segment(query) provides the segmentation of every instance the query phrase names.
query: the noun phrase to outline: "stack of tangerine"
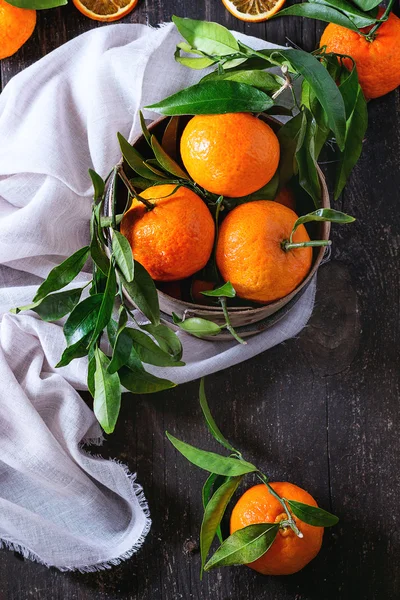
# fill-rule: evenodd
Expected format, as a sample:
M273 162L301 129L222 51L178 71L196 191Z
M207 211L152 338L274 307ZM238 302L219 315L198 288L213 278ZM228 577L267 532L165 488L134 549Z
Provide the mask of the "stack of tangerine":
M180 282L192 276L192 299L199 301L199 290L212 289L216 283L202 280L201 272L209 262L215 247L215 260L222 280L231 282L239 298L266 305L291 293L306 277L312 265L312 247L303 247L286 250L283 245L288 241L294 224L298 217L294 211L295 205L294 194L287 188L282 189L274 201L269 198L242 203L229 211L223 211L217 239L214 219L205 201L190 188L166 184L149 187L140 194L148 206L135 198L121 223L121 232L128 239L135 257L166 292L175 297L179 296L180 287L170 283L165 287L166 282ZM180 154L182 163L192 180L210 193L227 198L243 198L263 188L274 176L278 168L280 156L280 146L276 134L266 122L248 113L193 116L185 127L180 140ZM304 226L300 225L293 234L293 243L309 242L310 238Z

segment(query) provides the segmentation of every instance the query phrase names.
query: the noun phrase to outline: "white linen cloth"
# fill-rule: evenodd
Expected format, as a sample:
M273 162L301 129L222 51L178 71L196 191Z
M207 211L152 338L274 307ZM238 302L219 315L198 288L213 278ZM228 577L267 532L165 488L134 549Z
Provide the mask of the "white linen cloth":
M8 309L30 303L37 287L53 267L88 242L92 190L87 172L89 166L104 176L119 159L116 131L131 139L139 130L137 110L197 81L202 74L174 63L173 54L179 35L171 24L155 29L140 25L118 24L89 32L69 42L18 75L8 84L0 97L0 363L0 537L5 547L20 550L25 556L62 570L90 571L111 566L128 557L140 547L150 526L149 512L141 488L124 465L90 455L82 449L82 443L102 443L102 434L93 414L75 390L86 390L86 359L75 360L67 368L55 369L65 345L61 325L42 322L34 312L11 315ZM312 311L315 289L314 281L289 314L269 330L250 339L245 347L233 342L201 341L183 334L185 368L151 370L180 384L247 359L297 334L306 324ZM266 47L266 42L240 36L255 48ZM82 272L72 286L88 281L91 275ZM146 118L157 116L147 111Z

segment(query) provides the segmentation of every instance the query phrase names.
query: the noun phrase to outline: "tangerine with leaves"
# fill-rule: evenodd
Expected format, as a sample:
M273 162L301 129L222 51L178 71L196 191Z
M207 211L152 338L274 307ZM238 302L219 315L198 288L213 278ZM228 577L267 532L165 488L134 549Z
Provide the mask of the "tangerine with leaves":
M208 261L213 247L215 231L214 221L208 208L201 198L185 187L179 187L169 184L152 186L142 192L138 198L132 200L132 205L122 219L120 230L130 243L135 259L143 265L153 279L157 281L173 281L183 279L202 269Z
M384 95L393 90L400 85L400 53L398 48L400 37L400 19L391 12L387 21L382 23L375 33L371 33L371 27L363 28L360 33L332 23L325 28L320 41L320 47L326 46L326 51L349 55L353 58L356 64L360 84L366 98L373 99ZM352 65L352 60L345 58L343 62L351 71ZM382 16L385 11L381 8L378 13L378 17ZM368 33L372 34L370 39Z
M225 281L230 281L239 297L261 303L267 303L280 299L294 290L303 280L310 270L312 261L312 248L307 246L287 249L283 246L288 242L297 217L296 213L278 202L265 200L259 200L240 205L228 213L220 228L216 256L217 265ZM304 225L300 225L294 233L292 241L297 244L311 241Z
M269 125L249 113L227 113L229 114L199 115L192 118L184 129L180 144L181 156L185 167L192 179L198 184L214 194L232 197L246 196L260 189L270 181L277 170L280 154L279 140Z
M0 0L0 59L6 58L16 53L20 48L30 37L35 29L36 21L36 11L34 10L16 7L2 0Z
M267 575L289 575L297 572L307 565L318 553L321 548L324 528L310 525L302 521L292 514L295 523L303 537L299 537L290 527L280 528L271 546L267 552L248 566L260 573ZM278 523L287 520L287 515L284 511L281 502L271 494L266 485L260 484L252 487L243 494L236 504L231 514L230 525L231 534L249 525L259 523ZM314 507L318 506L314 498L307 492L301 488L289 482L274 482L269 484L280 497L299 502Z

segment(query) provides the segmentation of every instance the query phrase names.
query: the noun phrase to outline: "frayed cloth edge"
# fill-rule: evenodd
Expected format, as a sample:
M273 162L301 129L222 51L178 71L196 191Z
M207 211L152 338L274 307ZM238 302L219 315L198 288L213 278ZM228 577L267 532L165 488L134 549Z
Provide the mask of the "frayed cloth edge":
M142 532L135 544L128 550L116 557L90 565L84 566L66 566L62 567L45 562L34 552L28 548L18 543L8 540L4 538L0 538L0 549L5 549L19 553L25 558L43 565L49 568L52 567L62 572L74 572L86 573L106 570L118 565L129 558L140 549L151 527L150 511L141 485L136 482L136 474L130 472L126 465L115 459L108 459L117 464L123 469L125 475L130 482L134 493L139 505L145 516L145 524ZM93 458L100 458L106 460L102 457L90 456ZM93 439L89 441L93 444Z

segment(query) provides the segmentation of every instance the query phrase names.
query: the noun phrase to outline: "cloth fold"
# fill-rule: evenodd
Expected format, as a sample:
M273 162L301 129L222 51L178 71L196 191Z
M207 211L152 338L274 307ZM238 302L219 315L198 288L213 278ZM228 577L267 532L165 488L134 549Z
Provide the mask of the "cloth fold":
M23 555L59 569L89 571L108 567L128 557L140 547L150 527L149 511L142 490L124 465L87 454L81 444L101 444L102 434L92 412L76 392L86 389L86 358L75 360L67 368L55 369L65 345L61 324L44 323L33 313L9 314L9 308L30 303L37 287L53 267L88 242L88 226L91 208L91 189L87 171L90 166L104 176L119 159L116 131L131 139L139 130L137 109L198 81L202 74L185 68L174 62L173 55L179 36L171 24L154 29L141 25L118 24L89 32L69 42L18 75L7 85L0 98L0 509L0 541L6 547L21 551ZM287 315L269 330L250 339L247 347L240 347L234 342L208 342L182 335L186 366L174 369L153 369L154 373L182 383L243 361L295 335L305 326L312 312L315 289L315 280ZM265 42L236 34L255 48L271 46ZM89 281L91 276L83 271L73 284L74 288ZM147 119L156 118L155 114L146 112Z

